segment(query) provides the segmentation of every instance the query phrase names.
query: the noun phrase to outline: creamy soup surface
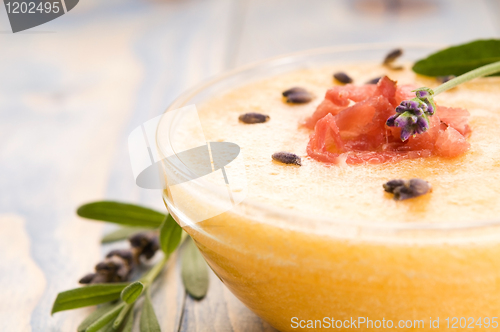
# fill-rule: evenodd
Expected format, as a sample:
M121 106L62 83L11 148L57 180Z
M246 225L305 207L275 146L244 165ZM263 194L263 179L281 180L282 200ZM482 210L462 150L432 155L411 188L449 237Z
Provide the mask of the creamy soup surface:
M468 139L471 145L469 151L457 158L430 157L375 165L330 165L313 160L307 156L306 148L311 130L300 126L300 122L312 114L324 97L326 90L336 84L332 79L332 72L343 71L354 79L354 84L361 84L375 77L386 75L400 84L435 87L439 84L436 80L419 76L413 73L408 66L403 70L395 71L376 64L357 64L303 69L248 84L211 99L197 106L206 141L233 142L239 145L245 161L248 193L246 198L277 207L336 220L392 223L397 222L428 223L473 221L478 222L492 220L500 216L500 98L500 79L495 77L478 79L441 94L435 98L436 104L444 106L466 108L471 114L469 122L473 133ZM404 201L395 201L390 194L384 192L382 185L387 181L396 178L421 178L431 182L433 189L430 194ZM281 92L295 86L300 86L312 92L315 96L312 102L299 105L291 105L284 102ZM302 166L285 165L272 160L272 154L279 151L293 152L302 158ZM256 112L269 115L271 119L265 123L245 124L237 120L240 115L248 112ZM194 128L177 134L181 143L184 137L186 143L201 135Z

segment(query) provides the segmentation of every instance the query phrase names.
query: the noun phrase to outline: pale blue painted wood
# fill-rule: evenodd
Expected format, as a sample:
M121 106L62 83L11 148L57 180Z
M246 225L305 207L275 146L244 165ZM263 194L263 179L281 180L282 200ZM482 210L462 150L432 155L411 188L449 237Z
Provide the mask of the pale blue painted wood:
M487 17L491 23L492 24L496 27L497 35L497 36L500 35L500 1L496 0L486 0L486 5L488 12L489 13Z
M161 113L178 94L203 79L225 69L233 4L230 0L191 1L85 1L60 19L22 34L0 34L0 44L5 45L0 56L0 134L2 138L0 168L8 176L0 178L2 189L0 208L1 213L16 213L26 218L32 258L45 274L47 286L31 317L33 331L73 331L86 310L49 316L51 305L57 292L78 286L76 282L81 275L90 270L99 258L99 229L91 238L72 234L72 240L65 239L67 232L79 232L78 227L95 228L95 224L82 225L73 213L82 200L71 196L82 196L86 200L107 198L137 202L164 209L159 192L144 191L136 187L130 170L127 147L127 133L143 122ZM172 294L178 301L155 300L163 304L158 315L165 329L177 331L182 307L168 308L169 303L184 302L185 293L179 283ZM97 166L103 157L89 152L88 142L96 149L105 149L109 152L103 165ZM87 194L75 195L73 187L78 186ZM85 187L85 182L97 184L96 188ZM65 62L67 58L78 59L78 62ZM121 53L114 53L118 47Z
M248 3L236 64L246 63L285 53L320 47L358 43L395 42L428 42L453 44L480 38L499 37L499 32L494 23L499 21L500 13L491 9L492 5L484 1L454 0L336 0L331 1L313 0L306 1L298 0L253 0Z
M435 42L455 43L478 38L498 37L500 33L498 0L478 0L401 1L402 7L385 8L382 0L239 0L166 0L162 1L114 0L85 0L68 14L47 24L21 34L11 35L4 10L0 10L0 167L3 175L0 179L0 213L14 213L26 218L26 230L31 242L31 257L44 273L47 286L31 317L32 331L71 331L82 317L83 311L48 316L56 292L75 286L79 276L89 270L99 257L98 242L101 229L90 223L82 229L91 229L84 238L67 232L82 232L81 224L74 216L75 207L85 199L109 198L143 203L163 209L159 193L139 189L134 185L128 159L126 140L129 132L143 122L161 113L180 92L210 76L234 66L276 55L309 48L361 42L424 40ZM271 329L246 310L241 322L232 322L226 317L228 308L214 312L212 305L225 305L222 286L212 277L215 286L206 300L197 303L187 298L182 320L182 310L175 307L173 316L167 307L173 303L159 296L155 300L162 309L158 314L166 330L262 331ZM179 290L167 294L175 297L174 303L184 303L185 296L179 284ZM93 148L111 152L108 156L90 154ZM97 133L107 129L101 124L112 123L109 136ZM125 54L114 54L119 39ZM191 317L205 314L201 326ZM81 64L66 61L68 57L81 59ZM116 108L120 99L125 100L123 110ZM92 146L85 146L95 137L100 139ZM113 70L115 64L124 65L120 70ZM99 91L100 85L108 90Z

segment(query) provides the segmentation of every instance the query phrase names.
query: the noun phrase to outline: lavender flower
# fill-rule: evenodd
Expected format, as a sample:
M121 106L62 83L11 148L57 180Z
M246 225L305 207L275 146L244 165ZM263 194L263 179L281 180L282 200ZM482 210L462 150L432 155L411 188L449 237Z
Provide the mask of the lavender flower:
M387 125L393 127L398 127L402 128L400 137L402 141L408 140L410 136L412 136L426 132L429 128L429 117L434 114L436 107L432 97L434 93L430 88L421 88L413 91L416 91L416 98L409 100L402 101L400 105L396 109L396 114L388 118L386 122Z
M435 94L433 90L429 88L424 87L411 91L415 92L418 99L426 104L428 109L428 114L432 116L435 112L436 108L436 106L433 99L434 94Z
M472 79L489 75L500 72L500 60L475 69L452 79L442 84L433 90L429 88L424 87L412 91L416 92L416 98L403 101L396 109L396 114L390 117L386 122L387 125L393 127L402 127L401 140L406 141L410 136L423 133L429 129L429 117L433 115L436 110L436 106L433 100L434 96L457 86Z

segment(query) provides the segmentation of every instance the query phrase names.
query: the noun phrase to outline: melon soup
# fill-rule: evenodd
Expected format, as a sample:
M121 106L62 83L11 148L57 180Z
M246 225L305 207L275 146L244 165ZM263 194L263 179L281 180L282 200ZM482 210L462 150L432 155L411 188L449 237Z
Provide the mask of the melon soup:
M211 268L227 287L249 308L280 331L327 329L348 319L351 328L369 329L383 321L381 329L400 324L400 320L414 322L423 330L431 329L430 320L444 330L462 317L486 330L498 327L500 284L500 142L497 134L500 127L500 79L495 77L478 79L435 97L439 106L466 108L470 113L467 151L453 158L434 154L383 163L328 164L309 157L307 147L313 130L302 125L315 111L330 87L340 84L332 81L332 72L347 72L358 86L373 78L385 75L401 84L435 87L439 83L434 79L414 75L409 61L403 70L392 70L378 64L390 47L389 46L356 47L315 51L273 60L250 66L218 78L182 96L170 107L171 111L193 103L198 107L199 123L189 117L163 118L157 130L157 144L160 152L189 150L195 142L234 142L242 149L237 162L225 166L229 180L226 186L219 171L164 190L164 201L174 217L192 237ZM404 201L395 201L381 186L394 178L420 178L432 183L432 193ZM313 93L313 101L295 106L284 102L281 92L298 85ZM302 165L287 165L271 160L276 151L290 151L301 157ZM265 123L245 124L238 120L240 115L249 112L263 113L271 117ZM404 47L407 61L429 54L433 48L421 46ZM183 177L183 170L165 166L166 182L172 181L171 176ZM236 197L244 192L245 199L227 202L228 193Z

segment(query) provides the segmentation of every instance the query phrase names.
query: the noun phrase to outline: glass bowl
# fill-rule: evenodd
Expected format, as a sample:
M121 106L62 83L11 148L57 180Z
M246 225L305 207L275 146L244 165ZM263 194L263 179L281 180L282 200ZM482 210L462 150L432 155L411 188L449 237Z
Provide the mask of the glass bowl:
M209 176L222 178L220 169L204 176L180 159L175 162L163 162L163 171L168 187L163 192L164 203L175 219L194 240L209 265L222 282L250 309L280 331L293 331L299 329L360 328L358 329L417 327L421 329L461 327L480 320L483 328L495 328L500 305L497 297L500 292L500 223L496 220L479 222L427 223L377 223L372 220L360 221L334 220L280 208L246 198L235 191L228 204L228 194L231 190L224 181L217 184ZM179 154L175 141L187 139L177 131L184 115L173 111L198 104L250 82L293 70L333 63L378 62L391 50L397 47L404 48L404 60L416 60L434 52L440 45L418 44L404 45L370 44L326 48L286 55L239 68L201 84L180 96L167 110L157 128L157 147L161 156L166 157ZM193 148L205 142L193 139Z

